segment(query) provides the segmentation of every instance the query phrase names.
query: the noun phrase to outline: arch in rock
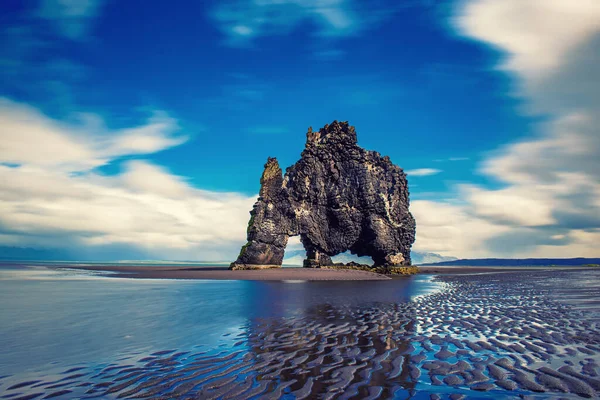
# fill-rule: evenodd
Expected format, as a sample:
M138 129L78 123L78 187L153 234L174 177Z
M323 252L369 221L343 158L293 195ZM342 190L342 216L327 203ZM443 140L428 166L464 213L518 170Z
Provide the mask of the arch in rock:
M408 184L404 172L387 157L382 157L379 153L362 149L357 144L356 131L346 122L335 121L316 132L308 129L306 146L299 161L287 169L284 176L276 158L268 158L262 176L259 197L252 210L247 233L248 242L243 247L236 261L230 265L232 269L280 268L289 236L299 235L307 253L304 267L318 267L332 264L331 257L349 250L353 254L372 257L376 266L410 265L410 249L415 237L415 221L409 211Z

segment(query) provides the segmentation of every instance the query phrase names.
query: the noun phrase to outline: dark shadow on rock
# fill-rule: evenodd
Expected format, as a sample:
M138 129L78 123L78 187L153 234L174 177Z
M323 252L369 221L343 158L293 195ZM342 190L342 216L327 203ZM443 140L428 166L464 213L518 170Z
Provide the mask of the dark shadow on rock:
M316 132L309 128L306 145L299 161L287 169L284 176L276 158L269 158L263 172L259 197L252 210L247 233L247 244L243 246L237 260L231 264L231 269L271 268L281 266L288 237L299 235L307 254L304 267L316 267L332 265L331 257L347 251L360 256L371 256L375 266L399 266L410 265L410 249L415 239L415 222L409 210L409 191L405 173L386 156L382 157L379 153L365 150L358 146L355 129L346 122L334 122Z

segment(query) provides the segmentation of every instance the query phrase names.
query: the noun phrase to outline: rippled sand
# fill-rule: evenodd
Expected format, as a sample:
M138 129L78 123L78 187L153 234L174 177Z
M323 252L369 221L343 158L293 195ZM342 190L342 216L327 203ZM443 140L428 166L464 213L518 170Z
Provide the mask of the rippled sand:
M256 320L247 325L232 348L191 353L169 349L142 356L134 363L97 368L72 368L57 376L18 381L11 377L0 377L1 398L146 398L169 399L275 399L279 398L302 399L452 398L596 398L600 395L600 328L598 320L590 317L588 306L583 312L560 301L555 294L574 271L537 271L463 275L447 275L436 278L444 284L442 292L420 297L408 303L337 307L324 304L310 309L303 317ZM588 293L592 298L599 293Z

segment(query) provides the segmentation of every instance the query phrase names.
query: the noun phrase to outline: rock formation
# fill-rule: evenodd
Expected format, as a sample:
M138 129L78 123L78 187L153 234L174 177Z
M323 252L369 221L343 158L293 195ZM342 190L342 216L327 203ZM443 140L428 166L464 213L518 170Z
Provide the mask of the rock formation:
M387 156L383 157L377 152L365 150L358 146L355 129L346 122L334 122L317 131L308 130L306 146L299 161L287 169L284 176L275 158L268 158L261 180L260 195L252 210L247 235L248 242L242 248L237 260L231 264L231 269L251 269L281 267L285 248L289 237L298 235L307 252L307 258L304 262L304 267L316 267L332 265L331 257L349 250L355 255L373 257L374 267L410 265L410 249L415 237L415 222L409 211L409 195L406 177L402 169L392 163Z

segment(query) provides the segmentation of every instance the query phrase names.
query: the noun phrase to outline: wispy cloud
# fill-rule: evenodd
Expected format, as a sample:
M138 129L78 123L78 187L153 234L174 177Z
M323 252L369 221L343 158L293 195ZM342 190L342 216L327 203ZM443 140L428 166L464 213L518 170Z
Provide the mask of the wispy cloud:
M387 4L383 1L373 1L368 4L353 0L220 0L211 12L211 17L228 39L228 45L241 46L250 44L254 38L263 36L287 34L301 25L310 27L311 33L324 37L332 38L350 36L372 27L389 17L402 6ZM338 56L338 53L320 51L321 55L328 56Z
M438 253L444 255L463 257L485 257L490 256L490 250L481 244L486 240L510 230L510 228L492 223L483 218L472 218L467 207L445 202L430 200L413 200L410 209L417 223L417 239L413 247L413 251L425 251Z
M457 187L459 203L453 204L431 201L416 201L413 205L419 226L416 248L438 249L442 253L469 256L483 255L567 257L572 256L597 256L600 239L600 181L597 158L600 153L600 70L592 66L600 61L600 9L594 0L575 2L545 1L529 1L526 6L519 0L473 0L460 3L454 23L460 34L486 43L506 53L506 60L497 67L514 77L519 89L516 94L523 97L528 105L527 112L541 112L554 118L540 126L538 135L500 148L482 163L480 172L505 186L494 190L475 185L461 185ZM442 212L447 218L429 218ZM459 230L452 234L455 225Z
M596 0L562 1L532 0L525 4L520 0L472 0L463 3L455 21L461 32L469 36L493 45L507 52L508 58L499 67L505 70L514 71L527 80L536 81L543 79L564 67L566 59L571 52L598 32L600 28L600 9Z
M465 157L448 157L450 158L436 159L432 160L435 162L447 162L462 161L466 161L470 159L471 158Z
M121 173L114 175L104 175L95 168L122 157L153 153L180 144L186 137L175 135L176 121L161 113L154 114L146 124L117 131L101 131L91 128L105 125L96 117L94 122L86 125L92 132L50 118L34 108L4 99L0 108L0 123L2 140L0 146L0 245L100 248L104 246L124 246L139 249L156 258L211 259L233 257L239 245L244 239L248 213L255 198L235 193L218 193L196 189L182 177L174 175L162 167L143 160L130 160L123 163Z
M429 168L419 168L421 169L417 169L407 170L405 171L408 176L427 176L439 174L443 171L439 169Z
M66 113L77 103L78 91L75 89L89 78L87 67L81 61L71 58L73 51L73 45L82 45L78 42L74 43L69 40L56 40L62 38L62 34L56 34L52 28L56 27L52 18L51 24L40 23L40 15L30 8L24 8L0 28L0 73L4 93L17 94L22 97L43 105L45 109L51 108L57 113Z
M91 114L80 114L80 123L76 125L54 120L32 107L6 99L0 98L0 133L3 139L0 145L0 161L23 165L56 168L69 172L90 170L124 155L149 154L186 142L186 136L176 136L177 126L176 121L161 111L156 111L144 125L110 132L98 116Z
M89 31L94 18L98 15L105 0L42 0L37 13L39 17L46 19L54 23L59 32L67 38L78 40L85 38Z

